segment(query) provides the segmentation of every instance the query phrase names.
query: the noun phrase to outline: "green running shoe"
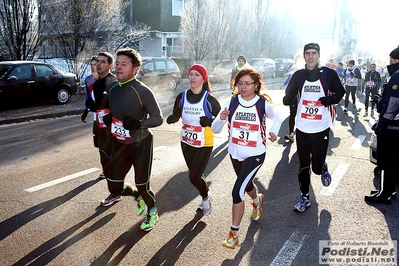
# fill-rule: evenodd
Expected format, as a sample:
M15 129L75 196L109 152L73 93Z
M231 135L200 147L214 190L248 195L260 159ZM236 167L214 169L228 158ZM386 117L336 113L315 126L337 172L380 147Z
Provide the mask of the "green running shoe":
M137 215L141 215L142 214L146 211L147 207L143 199L141 198L137 200L137 204L136 211Z
M146 217L140 227L141 230L145 231L149 231L153 229L159 218L158 216L158 212L156 207L152 207L146 216Z

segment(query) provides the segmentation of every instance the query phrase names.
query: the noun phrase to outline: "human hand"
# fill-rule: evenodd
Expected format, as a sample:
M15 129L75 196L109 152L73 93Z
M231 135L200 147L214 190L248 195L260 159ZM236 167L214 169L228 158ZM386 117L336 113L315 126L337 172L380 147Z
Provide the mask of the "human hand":
M104 115L102 118L104 124L108 127L111 125L112 121L112 113L107 113L109 114Z
M229 111L226 107L220 114L220 119L222 120L226 120L226 118L227 118L229 114Z
M273 142L277 140L277 136L272 132L269 132L269 136L270 136L268 139Z
M333 100L329 97L322 97L317 100L320 101L323 105L324 106L326 107L332 104L333 104Z
M86 119L89 112L89 110L85 109L81 116L81 121L84 123L86 123Z
M126 115L123 119L123 126L125 129L132 130L137 130L139 129L141 125L140 121L127 116Z
M201 116L200 119L200 125L203 127L208 127L206 126L210 127L212 123L213 119L211 118L209 118L205 116Z

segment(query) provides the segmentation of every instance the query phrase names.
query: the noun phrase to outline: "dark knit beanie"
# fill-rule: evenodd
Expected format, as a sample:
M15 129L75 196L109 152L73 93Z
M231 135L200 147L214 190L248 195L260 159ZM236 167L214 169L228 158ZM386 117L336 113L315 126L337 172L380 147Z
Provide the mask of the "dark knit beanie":
M305 45L304 48L304 53L303 51L304 55L306 51L310 49L315 49L318 53L320 56L320 47L318 43L309 43Z
M207 70L203 65L199 64L196 64L192 65L188 71L189 74L192 70L195 70L199 72L202 77L204 81L204 82L208 82L209 81L208 78L208 72Z
M397 48L392 51L389 55L391 58L395 59L399 59L399 45Z

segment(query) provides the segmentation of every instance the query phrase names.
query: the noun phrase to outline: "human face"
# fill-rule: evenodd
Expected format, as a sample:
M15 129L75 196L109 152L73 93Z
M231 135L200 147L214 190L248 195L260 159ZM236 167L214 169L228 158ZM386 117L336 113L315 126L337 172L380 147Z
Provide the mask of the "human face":
M318 50L313 49L309 49L305 51L305 56L304 54L307 69L311 70L315 68L317 66L319 59L319 55L317 51Z
M98 59L96 67L97 68L97 72L99 76L99 78L103 78L108 74L110 70L113 66L113 65L108 63L108 57L101 55L97 57L99 58Z
M395 64L399 62L399 59L395 59L390 57L390 64Z
M237 82L238 91L243 99L244 99L248 101L254 98L256 94L255 95L255 90L257 85L251 77L250 75L245 75L239 79L238 84Z
M194 70L191 70L189 73L189 77L190 87L194 90L198 90L202 89L203 83L204 85L204 80L198 71Z
M94 60L90 62L91 69L91 73L95 74L96 72L97 74L97 62L98 61Z
M132 79L137 75L139 68L138 66L133 66L133 64L130 57L129 57L125 55L118 55L116 61L116 76L118 80L118 81L122 83Z
M245 65L245 61L241 59L240 58L237 62L238 66L241 67Z

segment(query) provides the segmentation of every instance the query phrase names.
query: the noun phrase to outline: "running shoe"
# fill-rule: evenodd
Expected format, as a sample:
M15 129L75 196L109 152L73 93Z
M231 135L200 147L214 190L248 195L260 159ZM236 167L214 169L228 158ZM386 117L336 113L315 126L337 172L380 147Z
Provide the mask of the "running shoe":
M147 207L143 199L140 196L140 199L135 200L137 201L137 205L136 210L137 215L141 215L142 214L146 211Z
M203 202L205 201L201 200L201 202L198 206L198 209L203 210L204 208L204 203Z
M343 111L346 113L348 112L348 109L346 108L345 107Z
M122 196L120 195L109 194L109 196L101 202L101 205L105 207L108 206L109 206L115 203L120 201L122 198Z
M143 222L140 227L141 230L146 231L151 231L157 222L159 218L158 216L158 212L156 207L152 207L149 212L146 216Z
M262 205L264 201L264 195L261 193L260 192L257 196L259 199L259 203L257 204L253 203L253 202L251 203L253 207L252 217L254 221L258 221L262 216L263 212L262 207Z
M288 140L293 141L295 140L294 135L293 133L289 133L291 134L286 134L284 137L284 139Z
M331 176L329 172L328 171L328 166L326 162L325 161L322 169L321 180L321 181L323 185L327 187L328 186L331 184Z
M98 177L98 179L105 179L105 175L103 171Z
M222 246L227 248L234 249L235 249L239 242L238 235L238 231L237 231L230 229L229 233L229 237L225 240L222 242Z
M310 202L306 197L302 196L301 199L301 201L294 206L294 211L301 213L303 213L306 209L310 207Z
M367 117L368 116L368 112L364 112L366 113L362 116L364 117Z
M213 199L211 195L208 192L208 197L207 199L202 201L202 203L201 203L203 208L202 208L204 216L205 215L209 215L212 211L213 207L212 209L212 203ZM200 206L199 207L200 209Z

